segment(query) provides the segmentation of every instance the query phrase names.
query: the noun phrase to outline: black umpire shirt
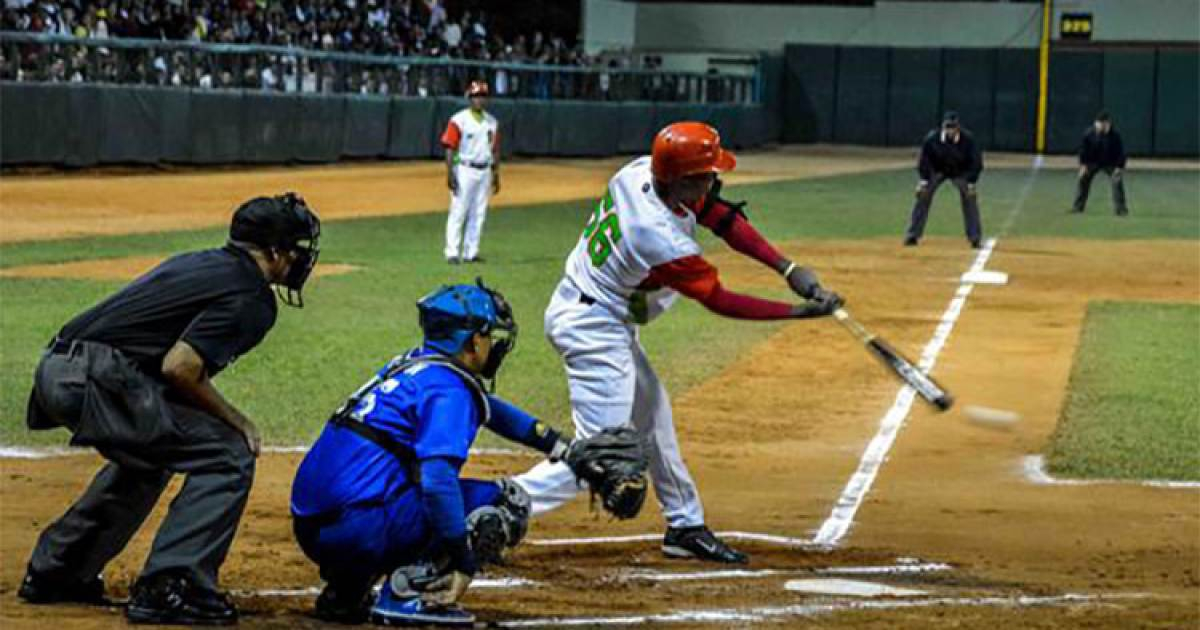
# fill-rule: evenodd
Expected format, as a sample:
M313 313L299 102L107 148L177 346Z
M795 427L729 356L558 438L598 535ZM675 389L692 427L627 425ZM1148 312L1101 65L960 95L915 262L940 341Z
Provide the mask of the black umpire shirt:
M261 270L250 254L233 245L220 248L181 254L168 259L115 294L68 322L57 335L62 339L98 342L114 347L133 360L149 375L160 379L162 359L173 345L181 340L189 344L204 360L209 376L215 375L238 357L258 345L276 321L277 307L275 297Z
M1085 133L1081 142L1079 153L1080 164L1089 166L1107 168L1124 168L1126 163L1126 156L1120 134L1114 129L1110 129L1108 133L1099 133L1092 125Z
M931 130L923 142L918 165L918 171L922 180L931 181L935 173L940 173L948 179L963 177L970 183L977 183L984 164L981 155L971 133L961 128L958 143L943 141L941 128Z

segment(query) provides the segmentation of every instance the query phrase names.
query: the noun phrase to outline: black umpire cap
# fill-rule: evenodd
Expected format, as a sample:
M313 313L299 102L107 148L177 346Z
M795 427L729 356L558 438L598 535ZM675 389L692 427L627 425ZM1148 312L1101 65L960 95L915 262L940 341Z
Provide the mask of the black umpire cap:
M295 249L300 241L315 240L320 233L320 222L314 213L308 208L303 199L293 193L286 193L275 197L258 197L245 202L235 211L230 228L229 236L232 240L250 243L266 248L289 250Z
M959 127L959 116L958 112L951 110L945 112L942 121L942 127Z

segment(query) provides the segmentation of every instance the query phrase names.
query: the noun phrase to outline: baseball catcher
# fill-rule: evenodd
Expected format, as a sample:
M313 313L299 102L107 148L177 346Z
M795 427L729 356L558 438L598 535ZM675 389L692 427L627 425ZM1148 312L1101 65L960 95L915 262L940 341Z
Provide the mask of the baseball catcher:
M530 513L529 495L510 480L463 479L459 476L480 427L569 463L617 516L633 516L644 499L646 462L639 442L629 432L613 431L571 443L554 430L491 392L490 383L515 345L518 328L505 298L479 281L474 285L445 286L420 300L417 305L424 338L420 346L393 359L362 386L334 414L300 466L293 485L291 506L295 534L303 552L318 565L326 585L316 602L316 615L323 620L354 623L461 625L473 624L475 618L457 604L481 566L497 563L524 538ZM390 573L377 599L371 598L372 586Z

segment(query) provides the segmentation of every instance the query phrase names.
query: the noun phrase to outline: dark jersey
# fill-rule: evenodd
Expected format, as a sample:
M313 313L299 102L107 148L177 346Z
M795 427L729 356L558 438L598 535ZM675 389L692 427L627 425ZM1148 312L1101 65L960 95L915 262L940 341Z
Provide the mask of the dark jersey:
M1098 133L1094 127L1089 127L1084 133L1079 150L1079 160L1081 164L1091 166L1125 168L1126 162L1126 155L1120 134L1114 129L1110 129L1108 133Z
M250 254L232 245L221 248L182 254L168 259L115 294L71 320L58 332L61 339L91 341L110 345L138 363L147 374L160 375L162 358L177 341L185 341L203 358L209 375L215 375L238 357L258 345L274 324L277 313L275 298L262 272Z
M924 180L931 180L936 172L950 179L965 177L969 183L976 183L983 168L982 157L972 135L965 129L961 129L959 139L956 143L943 141L942 130L938 128L931 131L923 141L918 166L919 176Z

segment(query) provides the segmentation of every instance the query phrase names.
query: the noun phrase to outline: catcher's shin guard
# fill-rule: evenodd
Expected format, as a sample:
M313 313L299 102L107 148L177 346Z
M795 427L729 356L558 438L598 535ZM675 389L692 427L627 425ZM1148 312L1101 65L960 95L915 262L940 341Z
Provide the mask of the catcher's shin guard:
M502 562L505 549L515 547L524 537L527 531L531 508L530 498L524 489L509 479L501 479L496 482L501 491L497 504L479 507L467 516L468 539L477 560L485 564L498 564Z

